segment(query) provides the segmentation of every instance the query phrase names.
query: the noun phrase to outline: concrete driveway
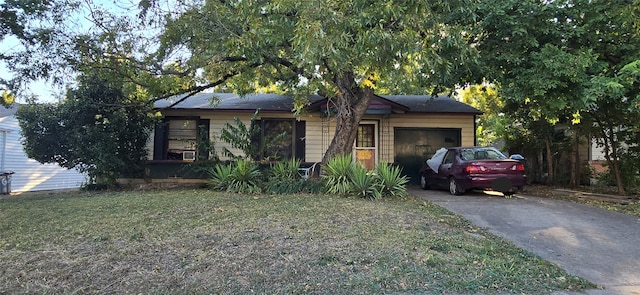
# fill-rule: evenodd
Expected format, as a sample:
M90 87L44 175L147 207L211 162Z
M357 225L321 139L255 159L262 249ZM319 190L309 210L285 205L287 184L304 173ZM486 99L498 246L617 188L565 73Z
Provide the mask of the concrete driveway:
M603 287L603 289L586 290L586 294L597 295L640 294L640 219L627 215L608 211L584 205L558 200L516 194L511 200L478 192L471 192L461 196L453 196L444 191L422 190L418 188L410 188L409 193L427 200L467 219L476 225L482 227L547 260L558 264L571 274L579 276Z

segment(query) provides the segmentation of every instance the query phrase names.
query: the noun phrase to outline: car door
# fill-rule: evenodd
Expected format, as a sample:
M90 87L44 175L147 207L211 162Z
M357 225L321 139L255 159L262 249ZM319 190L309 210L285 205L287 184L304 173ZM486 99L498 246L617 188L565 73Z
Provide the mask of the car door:
M439 167L437 175L437 182L440 187L448 187L448 178L451 173L452 165L454 163L456 155L456 150L451 149L447 151L447 153L444 158L442 163Z

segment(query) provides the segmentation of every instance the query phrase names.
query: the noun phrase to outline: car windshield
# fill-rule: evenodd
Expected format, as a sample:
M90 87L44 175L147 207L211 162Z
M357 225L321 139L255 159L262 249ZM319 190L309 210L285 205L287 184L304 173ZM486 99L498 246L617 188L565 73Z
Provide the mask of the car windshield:
M506 159L506 156L497 150L490 148L470 148L468 149L462 149L460 152L461 158L468 161L471 160L497 160Z

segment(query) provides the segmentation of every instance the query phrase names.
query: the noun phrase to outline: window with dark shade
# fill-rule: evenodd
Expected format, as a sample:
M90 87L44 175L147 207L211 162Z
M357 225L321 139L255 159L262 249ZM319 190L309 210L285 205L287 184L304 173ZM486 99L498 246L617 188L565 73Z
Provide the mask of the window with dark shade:
M356 141L356 147L375 147L375 133L374 135L375 129L375 125L373 124L361 124L358 128L358 135Z

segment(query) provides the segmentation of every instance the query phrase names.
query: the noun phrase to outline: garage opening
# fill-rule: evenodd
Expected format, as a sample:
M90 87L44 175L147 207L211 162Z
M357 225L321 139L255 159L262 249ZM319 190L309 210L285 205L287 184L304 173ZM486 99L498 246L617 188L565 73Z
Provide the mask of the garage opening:
M394 162L398 164L402 168L404 175L409 176L411 184L419 184L419 172L423 163L433 155L436 151L442 147L453 147L461 145L461 129L457 128L394 128Z

